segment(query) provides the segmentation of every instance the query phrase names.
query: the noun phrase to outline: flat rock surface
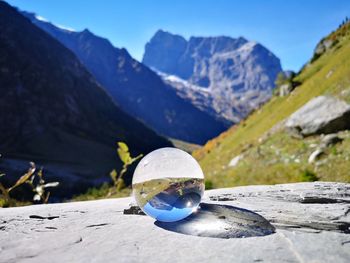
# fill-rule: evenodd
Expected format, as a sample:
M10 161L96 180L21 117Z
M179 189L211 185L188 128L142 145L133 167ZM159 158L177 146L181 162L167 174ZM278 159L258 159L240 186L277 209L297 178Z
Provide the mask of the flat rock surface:
M350 262L350 184L319 182L264 186L249 186L206 191L203 207L204 212L192 220L198 222L202 217L214 210L219 219L234 220L228 216L231 209L239 216L243 213L245 217L237 218L242 222L251 214L259 217L263 225L270 222L274 231L261 235L246 237L242 236L233 238L216 238L191 235L191 220L187 220L186 228L178 223L177 227L163 227L148 216L133 214L124 215L123 211L133 202L133 198L112 199L95 201L31 206L16 208L0 209L0 262ZM251 227L255 220L246 225L239 223L243 227ZM207 225L215 230L216 224ZM225 216L219 214L224 210ZM213 213L208 216L214 217Z

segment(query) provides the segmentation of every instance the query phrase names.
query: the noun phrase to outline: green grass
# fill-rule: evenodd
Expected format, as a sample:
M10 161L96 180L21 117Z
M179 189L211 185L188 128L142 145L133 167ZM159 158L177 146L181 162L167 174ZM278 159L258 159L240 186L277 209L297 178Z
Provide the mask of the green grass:
M350 139L347 137L342 144L337 145L332 151L337 154L327 154L327 163L316 167L307 163L307 159L312 150L309 144L320 139L316 137L303 140L294 139L283 132L267 135L270 130L314 97L321 95L334 95L350 103L350 38L347 36L340 40L338 44L310 65L305 67L295 80L302 83L288 97L274 97L260 109L254 112L240 124L207 143L204 147L196 151L192 154L200 163L207 179L211 181L214 187L228 187L238 185L288 183L306 180L302 175L307 171L316 175L319 180L341 181L350 182L350 161L343 161L350 156ZM231 159L243 153L245 157L236 167L231 168L227 166ZM289 160L292 155L299 156L300 163ZM275 146L280 152L269 149L269 144ZM262 151L264 155L260 155Z
M103 184L103 185L99 187L89 188L86 192L86 193L78 195L74 197L73 197L71 201L86 201L93 200L110 198L114 198L127 197L131 195L131 187L120 189L122 190L116 191L115 190L115 186L111 186L110 184L106 183Z
M318 180L318 178L314 172L308 170L304 170L300 177L300 180L303 182L313 182Z

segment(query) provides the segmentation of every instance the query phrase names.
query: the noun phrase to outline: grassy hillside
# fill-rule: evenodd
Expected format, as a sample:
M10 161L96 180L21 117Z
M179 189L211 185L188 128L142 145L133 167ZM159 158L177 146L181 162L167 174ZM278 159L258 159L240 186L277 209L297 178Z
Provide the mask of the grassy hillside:
M268 184L315 180L332 181L341 181L350 182L350 132L346 131L339 134L344 138L343 142L334 146L325 154L317 165L308 164L308 157L315 149L315 145L321 140L320 136L315 136L302 139L295 139L286 134L281 127L281 122L315 96L329 94L340 98L350 103L350 29L349 24L345 24L321 41L331 39L334 43L325 53L313 58L313 62L304 67L294 80L301 83L289 96L283 97L275 96L261 108L252 113L248 118L209 142L203 147L192 154L199 161L204 171L207 180L212 182L213 187L222 187L252 184ZM243 159L234 167L228 167L230 160L239 154L243 154Z

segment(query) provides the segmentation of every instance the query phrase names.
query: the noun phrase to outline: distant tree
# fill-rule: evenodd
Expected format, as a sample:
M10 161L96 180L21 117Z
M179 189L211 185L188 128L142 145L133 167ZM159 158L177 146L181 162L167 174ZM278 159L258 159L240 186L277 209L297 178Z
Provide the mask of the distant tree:
M293 79L294 79L296 75L294 71L291 71L287 72L281 72L278 74L276 79L275 82L276 87L280 87L281 85L290 83L291 84L294 86L293 83Z
M287 78L285 74L283 73L285 72L280 72L280 74L279 72L275 81L275 86L278 87L286 83L287 82Z

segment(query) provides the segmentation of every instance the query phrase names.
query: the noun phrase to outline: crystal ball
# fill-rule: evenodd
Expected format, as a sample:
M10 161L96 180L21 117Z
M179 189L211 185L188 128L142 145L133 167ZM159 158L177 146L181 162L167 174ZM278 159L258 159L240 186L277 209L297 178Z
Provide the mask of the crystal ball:
M205 186L203 173L197 161L189 154L176 148L160 148L148 154L140 161L135 170L132 182L133 194L138 205L145 213L159 221L166 222L174 222L185 218L196 211L203 195Z

